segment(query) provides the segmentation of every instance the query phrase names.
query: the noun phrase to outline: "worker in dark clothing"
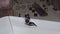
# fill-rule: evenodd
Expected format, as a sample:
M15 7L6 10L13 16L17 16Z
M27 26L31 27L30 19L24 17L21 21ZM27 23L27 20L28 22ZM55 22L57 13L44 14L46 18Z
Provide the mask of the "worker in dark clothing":
M25 20L26 24L29 24L30 18L29 14L25 14Z
M30 26L37 26L34 22L30 22L30 18L29 14L26 14L25 17L25 22L27 23L24 23Z

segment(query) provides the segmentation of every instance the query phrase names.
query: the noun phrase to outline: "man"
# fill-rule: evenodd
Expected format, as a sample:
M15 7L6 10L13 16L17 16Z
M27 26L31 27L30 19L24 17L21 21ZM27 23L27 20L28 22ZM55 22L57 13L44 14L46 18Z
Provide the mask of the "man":
M25 14L25 20L26 24L29 24L30 18L29 14Z
M25 22L27 23L24 23L30 26L37 26L34 22L30 22L30 18L29 14L26 14L25 17Z

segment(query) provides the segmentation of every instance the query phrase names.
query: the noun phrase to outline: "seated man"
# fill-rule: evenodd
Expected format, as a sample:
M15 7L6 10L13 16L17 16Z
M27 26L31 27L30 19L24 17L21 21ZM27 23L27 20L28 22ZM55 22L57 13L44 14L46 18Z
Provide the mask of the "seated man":
M24 23L30 26L37 26L34 22L30 22L30 18L29 14L26 14L25 17L25 22L27 23Z
M25 14L25 20L26 24L29 24L30 18L29 14Z

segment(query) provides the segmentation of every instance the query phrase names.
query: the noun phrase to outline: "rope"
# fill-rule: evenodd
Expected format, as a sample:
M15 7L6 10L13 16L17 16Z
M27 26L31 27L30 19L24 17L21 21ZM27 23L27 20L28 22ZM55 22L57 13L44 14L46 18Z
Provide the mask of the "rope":
M8 16L11 27L12 33L14 34L13 26L12 26L10 18Z

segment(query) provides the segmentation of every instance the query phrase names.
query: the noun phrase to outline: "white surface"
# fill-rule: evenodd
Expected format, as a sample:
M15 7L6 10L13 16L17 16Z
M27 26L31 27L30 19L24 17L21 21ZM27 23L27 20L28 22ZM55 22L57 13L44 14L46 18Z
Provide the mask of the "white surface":
M0 31L2 30L5 29L4 32L10 33L11 34L12 32L11 32L11 29L13 31L13 34L60 34L60 22L46 21L46 20L31 19L32 22L34 22L35 24L37 24L37 27L34 27L34 26L28 26L28 25L25 25L25 22L23 17L13 17L11 16L9 17L11 22L11 25L10 22L8 21L8 19L6 19L6 18L8 18L7 16L6 18L3 19L2 20L0 19L0 23L2 23L3 25L0 26L1 30ZM3 26L5 23L7 26ZM6 23L4 21L7 21ZM3 29L2 29L2 26L3 26ZM4 20L4 19L6 19L6 20ZM7 22L9 22L8 24ZM7 27L8 25L9 27ZM7 27L7 29L5 29ZM2 34L4 34L3 32ZM11 26L13 26L11 27ZM10 28L12 28L10 29ZM3 22L2 22L3 21ZM12 27L13 27L13 28ZM9 31L8 30L9 30ZM8 31L8 32L7 31ZM10 32L9 32L10 31ZM1 34L1 33L0 34Z
M3 17L5 18L0 18L0 34L12 34L11 26L9 22L8 17Z

